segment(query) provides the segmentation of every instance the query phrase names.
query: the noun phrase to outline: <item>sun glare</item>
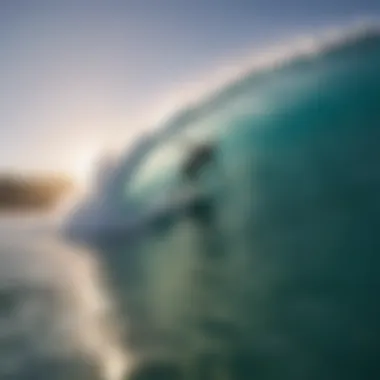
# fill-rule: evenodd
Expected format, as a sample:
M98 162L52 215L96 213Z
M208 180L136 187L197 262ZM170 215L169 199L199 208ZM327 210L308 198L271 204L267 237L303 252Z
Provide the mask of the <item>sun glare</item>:
M96 169L96 162L99 155L99 149L90 148L84 149L74 157L71 172L73 178L81 189L86 189L90 186L94 173Z

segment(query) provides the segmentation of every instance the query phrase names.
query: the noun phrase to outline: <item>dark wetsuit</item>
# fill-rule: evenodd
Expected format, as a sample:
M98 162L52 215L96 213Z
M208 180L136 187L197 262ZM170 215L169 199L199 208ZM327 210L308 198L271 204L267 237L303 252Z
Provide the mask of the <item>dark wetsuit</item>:
M215 147L210 144L204 144L198 146L191 152L190 156L187 161L183 164L182 172L185 178L186 179L191 181L195 180L197 176L198 176L205 165L215 162Z
M197 181L204 167L214 163L215 161L215 147L211 144L203 144L194 148L190 154L189 158L185 162L182 168L182 172L185 182L198 186ZM210 223L212 218L212 203L210 197L202 197L191 205L187 215L200 222L205 223Z

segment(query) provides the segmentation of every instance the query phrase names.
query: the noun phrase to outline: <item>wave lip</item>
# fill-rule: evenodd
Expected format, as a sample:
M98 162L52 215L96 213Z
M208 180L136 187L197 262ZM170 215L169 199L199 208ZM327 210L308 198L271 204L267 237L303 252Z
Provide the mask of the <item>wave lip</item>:
M192 120L192 114L200 112L200 108L204 108L227 92L233 87L247 78L265 71L278 69L300 59L310 58L328 53L335 50L357 44L368 39L380 39L380 20L361 20L348 26L328 28L323 32L312 35L305 35L278 43L264 50L261 50L237 60L232 64L228 64L216 70L214 74L207 73L203 79L195 81L198 85L190 85L184 88L178 89L173 93L169 95L166 101L159 103L157 108L159 111L153 112L154 116L149 130L162 132L171 128L175 124Z

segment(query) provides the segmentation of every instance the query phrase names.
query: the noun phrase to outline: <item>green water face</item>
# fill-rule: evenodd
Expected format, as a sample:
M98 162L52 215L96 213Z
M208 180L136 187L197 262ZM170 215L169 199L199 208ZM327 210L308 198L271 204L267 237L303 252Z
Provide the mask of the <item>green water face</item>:
M377 358L380 346L380 304L378 297L380 286L380 148L380 45L366 41L366 45L355 46L268 74L265 80L248 78L246 84L233 89L230 100L227 95L207 118L194 121L193 132L209 127L217 144L217 165L206 170L195 185L211 194L213 202L189 215L174 220L158 232L151 231L139 248L142 275L138 293L149 325L160 335L159 346L168 348L175 367L189 379L301 379L378 379L380 371ZM179 168L174 166L161 184L154 175L137 192L128 194L133 200L138 194L141 209L159 192L181 191ZM146 379L182 378L170 365L169 372L146 371ZM176 136L167 142L176 145ZM234 104L229 115L228 104ZM262 107L257 111L258 98ZM214 129L218 122L222 129Z

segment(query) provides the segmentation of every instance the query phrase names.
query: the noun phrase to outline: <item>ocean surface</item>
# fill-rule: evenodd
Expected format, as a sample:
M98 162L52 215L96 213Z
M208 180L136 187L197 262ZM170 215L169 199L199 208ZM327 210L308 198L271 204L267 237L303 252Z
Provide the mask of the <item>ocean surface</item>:
M57 216L8 216L0 218L0 379L118 379L127 359L122 349L117 325L112 310L112 295L107 293L107 282L102 274L102 268L90 252L69 245L60 238Z
M107 208L137 215L148 210L155 201L186 191L179 170L186 153L182 141L213 141L217 149L216 162L204 171L196 184L210 200L189 214L172 217L133 236L126 234L123 239L98 239L88 244L71 242L60 233L59 224L54 218L2 218L0 227L0 379L102 379L161 380L166 379L235 380L323 380L379 379L380 375L379 353L380 345L380 236L380 36L376 29L319 42L314 40L258 69L246 72L233 82L176 115L161 128L134 173L123 178L123 159L119 164L119 174L97 214L85 216L91 222L108 222Z

